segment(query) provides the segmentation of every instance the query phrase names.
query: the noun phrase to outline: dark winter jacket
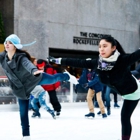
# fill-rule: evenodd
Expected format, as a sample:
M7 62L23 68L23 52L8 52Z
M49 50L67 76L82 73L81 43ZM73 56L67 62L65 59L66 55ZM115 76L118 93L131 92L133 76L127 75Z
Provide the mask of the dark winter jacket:
M10 85L13 91L13 94L20 99L29 99L30 94L31 92L34 88L40 81L42 78L42 74L40 74L36 76L33 75L34 72L38 70L35 65L32 64L32 63L27 57L25 53L15 53L15 54L10 62L5 51L1 53L0 54L0 62L8 79L9 79Z
M92 75L91 73L90 81L89 82L87 76L89 72L89 70L87 69L83 69L82 75L80 77L78 81L79 83L80 84L84 87L93 89L94 91L95 89L95 93L97 93L101 91L102 91L102 85L100 81L98 76L97 75L94 71L91 71ZM87 84L86 86L84 85Z
M98 57L97 59L87 60L76 59L68 58L64 58L61 60L61 64L75 67L86 68L95 69L102 83L107 85L112 88L118 93L121 95L124 95L132 93L136 91L138 87L135 79L132 75L129 68L130 68L130 66L140 59L140 49L130 54L128 54L120 55L117 60L112 70L104 71L106 70L102 71L101 69L97 69L98 63Z

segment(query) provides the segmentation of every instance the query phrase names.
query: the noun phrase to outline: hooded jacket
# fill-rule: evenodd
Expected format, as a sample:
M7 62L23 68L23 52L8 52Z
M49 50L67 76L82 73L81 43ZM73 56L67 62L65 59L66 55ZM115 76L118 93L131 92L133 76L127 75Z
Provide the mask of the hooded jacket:
M8 58L5 50L4 52L0 53L0 62L5 73L10 83L10 86L13 91L13 93L17 98L22 99L29 99L30 94L31 92L35 87L41 80L42 78L42 74L41 74L34 76L33 73L38 70L36 66L32 64L32 63L27 57L25 53L22 53L16 52L13 57L11 61L10 62Z

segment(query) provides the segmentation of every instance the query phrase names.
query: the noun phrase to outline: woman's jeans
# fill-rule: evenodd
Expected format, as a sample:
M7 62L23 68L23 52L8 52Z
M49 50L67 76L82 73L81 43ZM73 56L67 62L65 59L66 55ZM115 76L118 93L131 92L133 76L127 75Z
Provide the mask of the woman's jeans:
M109 108L110 108L110 91L111 91L110 87L107 86L106 89L105 95L106 103L106 107Z
M18 99L19 105L20 117L22 129L22 135L25 136L30 136L29 127L30 127L29 124L28 112L29 104L29 100L24 100Z
M117 103L117 93L109 87L107 85L106 90L105 96L106 98L106 104L107 108L110 108L110 93L113 93L114 95L114 102Z
M39 93L41 94L37 97L39 98L33 98L31 101L31 103L35 111L39 112L39 108L37 104L39 101L40 106L44 108L44 109L48 111L49 109L50 111L50 107L47 106L46 101L46 91L41 92L43 93Z
M59 73L52 75L46 73L42 73L42 78L40 82L39 81L38 85L42 85L53 84L59 81L68 81L70 78L68 74L64 73Z
M28 112L29 106L29 100L24 100L18 99L19 105L20 117L22 129L22 135L24 136L28 136L30 135L29 128L30 127L29 124ZM68 81L69 79L70 78L68 74L63 73L59 73L52 75L50 75L46 73L42 73L42 78L40 82L39 81L38 85L49 84L53 84L59 81ZM43 100L42 103L43 105Z

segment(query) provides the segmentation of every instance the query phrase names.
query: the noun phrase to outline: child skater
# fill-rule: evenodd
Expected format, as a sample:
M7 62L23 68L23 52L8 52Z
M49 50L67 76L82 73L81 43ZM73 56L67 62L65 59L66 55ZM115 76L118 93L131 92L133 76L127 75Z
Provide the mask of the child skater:
M88 89L87 95L86 99L87 98L88 107L89 109L89 113L85 115L85 117L90 118L94 118L95 116L94 110L93 99L95 95L97 97L97 101L99 105L100 109L100 115L101 113L103 118L104 118L108 117L107 116L105 112L105 108L102 100L102 84L99 79L99 78L95 72L96 71L94 71L91 69L83 69L82 74L79 79L78 81L80 85L81 84L84 88Z
M77 79L73 76L68 73L69 72L54 74L56 75L51 75L44 73L42 73L42 71L37 69L37 68L30 60L31 57L30 56L26 51L21 50L23 46L28 46L33 44L34 42L30 44L22 45L18 36L14 34L8 36L5 41L4 44L5 48L4 52L0 53L0 63L10 83L10 87L12 88L13 92L13 93L18 99L19 104L20 118L21 122L23 139L21 140L30 140L29 121L28 114L29 98L31 91L37 86L35 85L52 84L58 81L71 81L75 84L77 84Z
M124 100L121 112L121 124L122 140L130 140L130 139L132 128L130 120L133 112L137 105L140 98L140 83L131 73L129 67L133 64L140 59L140 49L130 54L126 54L123 49L119 42L116 40L111 36L103 36L99 42L99 57L96 59L88 60L84 60L68 58L62 58L54 59L50 57L50 61L58 63L63 65L67 65L69 66L85 68L96 69L96 73L97 73L102 83L105 84L116 91L117 93L121 95Z

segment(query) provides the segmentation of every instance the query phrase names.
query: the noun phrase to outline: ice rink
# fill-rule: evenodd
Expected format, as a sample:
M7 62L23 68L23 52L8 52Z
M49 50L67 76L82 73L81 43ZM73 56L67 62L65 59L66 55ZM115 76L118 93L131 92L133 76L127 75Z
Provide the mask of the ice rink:
M109 118L104 119L100 116L96 115L95 118L93 119L87 119L83 116L89 112L88 110L87 103L85 102L83 103L61 103L62 107L62 111L60 117L55 120L52 118L50 114L45 111L46 110L41 109L41 116L42 116L39 120L38 118L34 119L30 117L30 126L31 140L121 140L121 134L120 115L121 107L118 109L114 109L113 104L112 102L111 112L111 115L107 117ZM22 139L20 122L18 109L12 110L5 108L0 107L0 140L20 140ZM139 140L140 138L140 103L139 103L133 114L132 118L131 119L133 127L132 136L131 135L131 140ZM99 108L95 108L95 113L99 112ZM118 105L122 106L122 101L120 101ZM32 112L31 110L28 115L31 116Z

